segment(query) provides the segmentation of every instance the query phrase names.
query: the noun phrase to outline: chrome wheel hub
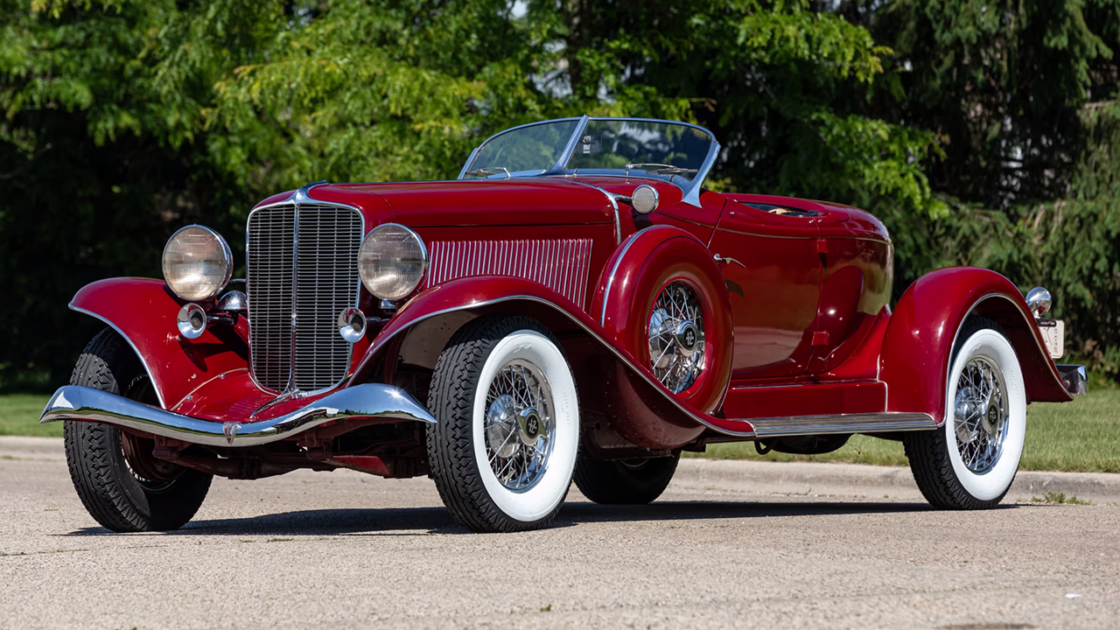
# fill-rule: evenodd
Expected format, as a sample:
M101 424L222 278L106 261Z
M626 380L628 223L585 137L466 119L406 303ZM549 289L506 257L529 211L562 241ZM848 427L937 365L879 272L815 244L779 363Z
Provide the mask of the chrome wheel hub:
M674 282L661 291L654 304L650 318L648 335L651 366L655 376L664 386L674 393L684 391L694 383L702 371L705 344L703 330L702 311L698 300L692 290L683 282Z
M970 471L979 474L986 473L994 467L1001 453L1009 418L1006 386L999 370L990 360L978 356L967 363L958 380L956 397L954 403L955 432L960 459Z
M554 441L555 425L551 390L541 370L531 362L515 360L502 367L496 374L487 394L484 433L488 462L497 479L509 490L524 491L536 484L545 473Z

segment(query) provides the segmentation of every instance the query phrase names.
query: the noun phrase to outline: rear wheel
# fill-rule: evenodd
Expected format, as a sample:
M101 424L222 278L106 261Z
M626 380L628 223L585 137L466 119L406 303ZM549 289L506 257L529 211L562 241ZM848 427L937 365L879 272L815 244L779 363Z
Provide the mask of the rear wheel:
M936 507L944 509L982 509L997 506L1009 489L1017 472L1023 447L1026 425L1026 399L1024 377L1013 347L997 324L985 318L972 317L961 328L951 364L945 423L935 431L905 434L904 445L916 482L926 499Z
M115 532L132 532L177 529L190 520L201 505L208 491L213 476L152 458L154 441L129 434L109 425L80 421L66 421L64 427L64 443L69 472L76 491L90 515L101 525ZM95 388L149 404L155 404L150 382L132 350L120 335L110 328L97 335L84 350L72 375L71 384Z
M646 504L658 499L672 479L680 457L679 452L670 457L648 458L611 461L600 461L581 456L577 462L574 479L579 490L590 500L600 504Z
M434 480L444 502L456 520L474 531L503 532L537 529L551 522L560 509L570 485L579 439L579 411L574 379L557 341L542 324L526 317L488 316L469 323L453 336L437 362L429 395L429 407L438 422L427 430L427 447Z

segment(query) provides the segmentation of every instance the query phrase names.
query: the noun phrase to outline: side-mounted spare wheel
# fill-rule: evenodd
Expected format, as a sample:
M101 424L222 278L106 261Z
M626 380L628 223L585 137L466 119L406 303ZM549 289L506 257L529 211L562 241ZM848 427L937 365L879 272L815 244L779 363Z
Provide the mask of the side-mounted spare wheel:
M73 484L86 509L103 526L115 532L174 530L187 523L196 513L206 496L212 479L211 475L152 458L153 441L128 434L113 426L85 421L65 421L64 440L67 463ZM150 382L132 349L122 337L112 329L106 329L93 338L82 353L71 378L71 384L95 388L149 404L157 404Z
M995 322L982 317L970 317L958 332L950 367L944 426L932 431L907 433L904 438L905 449L917 484L925 497L933 506L944 509L981 509L995 507L1007 493L1017 472L1024 443L1026 424L1026 393L1024 376L1015 351L1005 334Z
M453 336L439 358L431 382L428 406L438 422L427 429L427 448L433 476L443 501L457 521L477 532L510 532L540 528L551 522L561 508L571 482L579 441L579 405L572 372L556 338L538 321L522 316L492 315L469 322Z

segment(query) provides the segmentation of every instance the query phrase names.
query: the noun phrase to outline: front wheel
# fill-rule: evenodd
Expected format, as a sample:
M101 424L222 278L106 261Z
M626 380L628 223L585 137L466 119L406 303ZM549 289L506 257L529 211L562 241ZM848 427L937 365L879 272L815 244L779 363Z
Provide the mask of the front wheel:
M1013 347L996 323L984 318L972 317L964 324L959 332L951 366L944 425L938 430L907 434L904 438L905 449L917 484L925 497L933 506L944 509L984 509L996 506L1008 492L1016 474L1023 449L1026 425L1026 400L1024 376Z
M155 459L151 454L155 441L129 434L114 426L84 421L66 421L64 427L65 454L72 482L87 511L100 525L117 532L174 530L188 522L200 507L211 484L211 475ZM70 384L95 388L149 404L156 403L150 383L134 353L122 337L112 329L106 329L96 336L85 349L74 370Z
M483 532L510 532L541 528L552 521L561 508L571 482L579 440L579 407L573 375L555 337L540 323L527 317L487 316L467 324L453 336L437 362L429 394L429 407L438 422L427 430L427 448L433 476L444 503L458 522L473 530Z

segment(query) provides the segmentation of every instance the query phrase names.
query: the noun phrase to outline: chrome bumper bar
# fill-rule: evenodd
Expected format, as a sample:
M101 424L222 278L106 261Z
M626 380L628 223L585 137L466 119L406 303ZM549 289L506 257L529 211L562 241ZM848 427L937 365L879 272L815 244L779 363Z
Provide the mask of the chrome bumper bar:
M73 420L100 422L191 443L217 447L241 447L258 445L285 439L329 422L354 418L374 418L435 423L436 419L421 405L402 389L382 384L362 384L335 392L311 403L306 407L275 419L244 423L208 421L170 412L100 390L81 386L65 386L56 391L43 412L39 423Z
M1070 364L1055 364L1064 386L1070 394L1079 395L1087 395L1087 372L1084 365Z

